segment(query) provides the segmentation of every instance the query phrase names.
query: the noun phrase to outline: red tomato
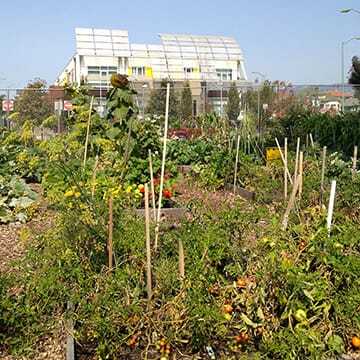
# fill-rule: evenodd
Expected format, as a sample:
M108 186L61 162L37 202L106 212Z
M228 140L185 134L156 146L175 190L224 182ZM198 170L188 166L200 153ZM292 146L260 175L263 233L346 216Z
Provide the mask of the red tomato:
M170 199L172 196L172 192L168 189L164 189L163 192L163 196L168 199Z

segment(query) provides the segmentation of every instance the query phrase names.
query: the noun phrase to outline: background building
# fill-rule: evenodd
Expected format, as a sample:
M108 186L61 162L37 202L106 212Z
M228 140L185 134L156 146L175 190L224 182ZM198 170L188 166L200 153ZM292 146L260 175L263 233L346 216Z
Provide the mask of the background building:
M113 73L128 74L139 94L138 98L139 106L142 107L151 89L160 85L161 79L169 79L173 81L176 88L181 88L184 81L189 80L194 102L193 110L195 114L204 110L207 104L211 105L214 110L221 111L226 102L227 94L227 89L234 80L239 87L249 84L245 68L243 54L236 40L230 37L164 34L160 34L160 44L156 45L140 44L130 44L127 30L115 30L76 28L76 52L56 81L56 85L61 85L66 82L79 84L83 82L87 83L97 91L99 106L104 103L104 97L109 86L109 79Z

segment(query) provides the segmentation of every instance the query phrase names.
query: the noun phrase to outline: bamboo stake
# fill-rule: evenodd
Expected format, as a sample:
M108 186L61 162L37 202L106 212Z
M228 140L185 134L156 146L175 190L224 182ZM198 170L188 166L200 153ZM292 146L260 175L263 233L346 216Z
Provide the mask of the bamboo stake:
M240 139L240 135L238 135L237 139L236 156L235 166L234 175L234 180L233 189L234 195L236 192L236 183L237 179L238 161L239 153Z
M330 236L331 231L331 227L333 214L335 197L336 187L336 180L332 180L331 184L331 188L329 202L327 218L327 223L328 235Z
M111 196L110 195L109 202L109 214L108 233L108 265L110 270L112 269L113 263L113 200Z
M160 186L158 204L158 210L156 222L155 235L155 245L154 243L155 250L157 250L158 244L159 228L160 220L161 208L162 196L164 181L165 164L166 158L166 151L167 139L168 125L169 105L170 87L170 83L168 83L167 86L166 100L165 123L164 133L163 144L163 149L162 162L161 171Z
M147 290L148 300L151 300L152 294L152 286L151 265L151 254L150 233L150 222L149 201L149 192L148 185L146 182L145 187L145 219L146 241L146 255L147 261L146 265L147 285Z
M183 244L182 240L179 237L179 270L180 278L182 281L185 277L185 260Z
M355 177L357 168L357 158L358 152L358 148L355 144L354 149L353 159L352 170L352 174L353 178Z
M308 148L309 144L309 134L306 134L306 150Z
M156 217L156 203L155 196L154 179L153 172L152 157L152 153L150 149L149 150L149 165L150 171L151 189L152 200L153 214L153 219L157 218Z
M286 165L284 156L280 146L277 138L275 138L276 143L282 160L285 168L285 170L289 179L290 183L293 184L293 182L289 171Z
M320 201L321 205L323 203L324 187L325 172L326 164L326 157L327 147L325 146L323 147L322 158L322 163L321 178L320 195Z
M285 212L284 215L282 223L282 230L286 230L286 229L288 225L288 221L290 212L294 206L295 202L296 194L299 189L300 181L301 181L300 176L297 176L295 181L292 190L288 204Z
M299 158L300 144L300 139L298 136L297 141L296 154L295 163L294 178L294 182L295 180L298 175Z
M312 133L309 134L310 138L311 147L314 148L314 143Z
M284 158L285 162L284 167L284 200L286 201L288 194L288 187L287 174L286 170L288 169L288 142L286 137L284 140Z
M89 137L90 128L91 116L93 104L94 98L94 96L92 96L90 104L89 114L87 126L86 138L85 142L84 157L83 164L83 168L85 168L87 157L87 152Z
M300 151L299 158L299 172L298 176L300 180L299 183L299 199L301 200L303 184L303 153L304 152Z

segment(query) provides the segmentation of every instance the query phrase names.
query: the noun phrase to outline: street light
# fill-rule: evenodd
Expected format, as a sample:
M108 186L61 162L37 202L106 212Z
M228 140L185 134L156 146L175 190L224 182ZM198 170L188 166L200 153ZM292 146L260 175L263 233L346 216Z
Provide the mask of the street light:
M360 11L356 9L352 8L346 8L348 9L343 9L339 11L344 14L348 13L353 12L360 14Z
M258 126L259 134L261 130L260 127L260 86L258 86L257 91L258 95L257 102L258 122ZM252 74L258 75L262 77L262 81L264 84L266 77L266 75L260 72L252 72Z
M352 41L356 40L359 41L360 39L360 37L353 37L349 39L341 42L341 67L342 85L342 110L344 113L345 101L345 95L344 97L345 89L345 82L344 63L344 49L345 45Z

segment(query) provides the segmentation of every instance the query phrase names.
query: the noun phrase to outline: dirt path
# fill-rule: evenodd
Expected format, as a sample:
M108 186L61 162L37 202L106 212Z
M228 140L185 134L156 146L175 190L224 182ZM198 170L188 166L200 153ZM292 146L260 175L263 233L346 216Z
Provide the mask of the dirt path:
M13 261L21 258L26 252L26 244L30 241L37 235L50 228L54 222L55 217L55 213L49 209L42 195L41 187L35 184L30 187L39 194L38 207L37 212L33 218L26 224L16 223L0 225L0 273L8 273L14 271L12 264ZM12 356L0 350L0 360L40 360L44 359L55 360L63 360L66 358L65 353L65 332L62 324L59 324L58 329L53 335L42 338L38 343L33 345L36 349L35 354L29 358Z

